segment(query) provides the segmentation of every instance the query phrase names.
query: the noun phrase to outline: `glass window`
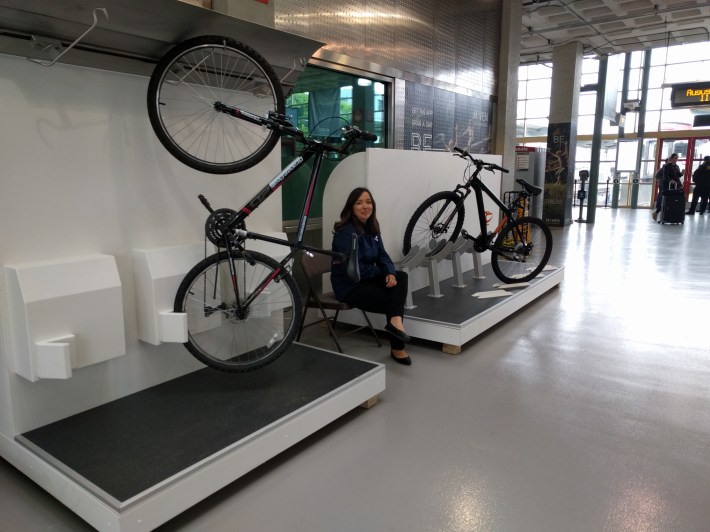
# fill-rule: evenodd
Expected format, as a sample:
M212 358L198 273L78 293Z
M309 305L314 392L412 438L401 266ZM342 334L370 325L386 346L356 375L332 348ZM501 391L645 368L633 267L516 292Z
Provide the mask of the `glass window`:
M552 63L539 63L541 64L528 65L527 70L528 75L527 79L533 80L534 79L540 79L551 78L552 74Z
M625 116L625 121L624 128L626 133L636 132L638 124L638 113L632 112L627 112Z
M579 108L578 110L580 115L587 115L595 113L596 103L596 93L585 92L585 93L580 94L579 103Z
M645 122L645 131L658 131L658 127L660 122L660 111L651 111L646 113Z
M551 93L551 78L538 80L529 81L527 85L527 98L530 99L549 97Z
M550 98L543 98L545 99L527 100L526 110L526 118L545 118L549 117L550 105Z
M578 135L589 135L593 134L594 130L594 115L583 115L578 117L577 130Z
M651 68L649 74L649 88L661 88L665 81L665 66L655 66Z
M518 87L518 100L524 100L526 99L527 89L527 82L519 82Z
M526 105L526 100L518 100L517 105L517 117L526 117L526 111L525 113Z
M366 146L387 147L388 114L387 104L388 85L378 80L343 72L307 65L299 77L286 102L286 112L300 129L310 135L335 144L341 141L341 128L350 123L377 135L378 141L365 143L359 142L353 145L353 151L364 150ZM294 176L282 185L282 211L284 221L298 219L310 173L311 162L298 170ZM311 215L316 218L322 215L322 193L328 177L343 157L333 154L322 161L320 177L312 206ZM282 168L290 163L300 149L293 138L284 137L281 142L282 158Z
M598 74L599 68L599 61L595 58L584 58L582 64L582 74Z
M593 85L597 84L598 80L598 73L594 73L590 74L582 74L581 81L581 86Z
M643 69L646 54L650 54L649 88L644 103L646 114L644 118L645 132L650 135L665 131L679 132L692 130L694 114L690 109L672 109L670 103L671 84L710 79L710 58L707 42L688 45L675 46L631 53L627 100L640 100L642 96ZM545 137L547 123L541 111L542 91L549 88L549 76L545 77L541 74L549 68L548 64L534 69L535 73L527 78L535 80L534 91L527 86L519 91L521 99L525 100L526 106L519 106L517 135ZM637 153L636 142L627 144L623 139L618 165L624 171L629 171L640 165L642 182L647 189L645 199L639 198L640 203L649 202L651 183L655 166L657 139L642 139L643 149L642 161L636 162ZM593 133L596 102L596 94L593 90L580 93L577 126L577 135L589 135ZM615 169L617 140L605 141L600 180L610 179ZM588 57L582 61L582 86L596 85L599 62L596 58ZM624 131L628 134L637 131L641 116L638 111L628 111L625 115ZM581 169L590 159L591 144L587 147L578 138L577 165ZM618 135L618 128L605 119L602 123L602 132L606 137ZM619 82L623 73L623 57L619 64ZM527 65L525 73L531 73L534 65ZM619 97L617 101L617 112L623 99ZM673 133L679 138L687 136Z
M525 120L518 119L517 121L516 119L516 137L518 138L522 138L526 136L525 133Z
M536 119L526 120L525 135L527 137L547 137L547 132L549 123L549 119L541 119L540 118Z
M643 64L644 58L644 51L636 51L631 53L631 68L636 69L641 69Z
M663 89L649 89L647 92L647 96L646 107L647 111L653 111L662 109Z

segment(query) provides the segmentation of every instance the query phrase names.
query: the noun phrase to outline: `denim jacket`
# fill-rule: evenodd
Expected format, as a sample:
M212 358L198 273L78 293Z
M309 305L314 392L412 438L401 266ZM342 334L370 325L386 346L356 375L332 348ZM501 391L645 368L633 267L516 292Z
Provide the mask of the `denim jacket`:
M381 235L373 235L358 231L351 222L341 227L333 236L332 250L342 253L347 253L350 248L352 234L358 234L358 257L360 276L361 280L365 280L396 273L395 266L384 248ZM356 284L348 278L345 264L335 258L332 263L331 276L331 282L336 298L341 301Z

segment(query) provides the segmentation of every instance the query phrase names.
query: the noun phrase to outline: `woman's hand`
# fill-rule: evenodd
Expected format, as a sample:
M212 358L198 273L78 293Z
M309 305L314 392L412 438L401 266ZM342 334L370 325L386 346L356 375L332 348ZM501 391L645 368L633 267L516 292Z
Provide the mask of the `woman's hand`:
M394 287L397 283L396 276L392 274L387 274L385 278L386 286L388 288Z

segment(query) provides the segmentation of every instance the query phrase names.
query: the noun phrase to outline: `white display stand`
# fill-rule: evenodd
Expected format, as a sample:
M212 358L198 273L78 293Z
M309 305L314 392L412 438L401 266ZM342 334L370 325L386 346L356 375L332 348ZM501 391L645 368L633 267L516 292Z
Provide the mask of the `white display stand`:
M415 210L427 198L438 191L451 190L462 181L466 161L447 152L437 152L372 149L349 157L334 170L324 190L323 239L325 246L331 240L332 222L336 221L350 191L357 187L366 187L371 191L377 206L377 213L386 250L396 263L402 260L402 241L406 226ZM524 289L515 291L511 297L496 298L484 309L472 304L470 314L455 322L437 317L426 317L426 307L437 301L451 301L464 306L473 291L482 286L487 290L496 281L490 268L490 252L475 256L485 272L483 280L479 275L468 275L465 288L444 296L438 287L429 287L430 267L408 268L409 280L414 298L406 304L410 311L405 311L407 333L413 337L442 343L446 352L459 352L462 345L493 326L561 283L564 277L564 267L551 268ZM436 264L436 278L442 286L459 284L464 272L473 270L474 262L473 254L469 252L460 256L462 272L454 272L451 260L443 260ZM465 205L464 229L474 236L480 234L475 198L472 193ZM489 189L496 192L500 189L500 173L482 172L481 178ZM340 313L339 320L346 323L362 325L361 313L353 310ZM499 208L488 198L484 196L484 208L492 213L492 220L498 220ZM489 154L472 154L476 158L501 165L501 157ZM382 328L386 322L384 316L375 316L373 324Z
M164 342L174 342L183 343L187 341L187 326L185 315L173 312L175 296L180 283L189 270L205 258L205 253L209 255L216 252L214 245L201 243L189 245L133 250L133 261L136 292L138 327L138 339L156 346ZM246 249L263 253L279 261L288 254L288 247L264 241L250 240L245 242ZM286 233L269 231L262 234L272 238L287 239Z
M5 266L5 273L10 313L10 324L13 352L14 372L32 382L42 378L69 379L73 370L102 362L126 353L121 285L114 257L105 255L82 257Z
M96 529L101 531L144 532L152 530L322 428L385 390L385 367L380 364L372 364L371 370L227 447L220 450L126 501L117 501L75 475L20 437L15 440L0 434L0 452L4 458ZM327 352L327 356L348 357Z
M0 93L3 99L3 120L14 127L0 128L0 159L2 163L0 206L0 262L3 272L0 281L0 455L98 530L149 531L385 389L383 366L280 420L265 432L222 451L118 509L44 456L17 441L24 434L197 372L204 367L180 345L164 341L180 341L185 335L170 314L176 281L204 252L202 241L207 213L196 197L203 193L216 208L239 208L281 169L279 146L256 167L234 175L206 175L182 165L161 146L151 128L145 107L147 77L59 64L44 69L22 57L0 55ZM279 190L246 223L250 230L270 234L281 233L281 198Z

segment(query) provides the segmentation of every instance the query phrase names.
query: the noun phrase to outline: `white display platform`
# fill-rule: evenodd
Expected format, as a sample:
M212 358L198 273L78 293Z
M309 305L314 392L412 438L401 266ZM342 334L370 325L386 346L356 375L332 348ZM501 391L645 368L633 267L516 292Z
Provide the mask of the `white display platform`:
M350 191L358 186L370 189L377 206L377 216L381 226L384 245L388 253L395 262L402 259L401 246L406 226L415 210L427 198L438 191L451 190L462 181L466 162L448 152L429 152L373 149L349 157L334 170L324 190L323 211L323 242L326 247L332 238L332 223L336 221ZM490 251L481 255L484 279L472 279L473 261L471 252L462 256L462 268L468 287L461 289L450 288L453 272L451 260L442 260L437 266L443 296L435 299L428 297L429 285L428 271L426 266L416 268L409 272L409 280L416 309L404 311L407 333L413 337L442 343L447 352L459 352L462 345L489 329L561 283L564 277L564 267L549 269L523 289L515 289L510 296L473 301L472 293L492 290L499 281L492 272L490 265ZM466 201L464 228L472 235L480 234L475 197L472 193ZM500 189L500 173L482 172L481 178L489 189L495 192ZM365 324L359 311L347 311L339 314L339 321L357 325ZM492 220L498 220L500 210L489 198L484 197L484 208L493 213ZM472 154L477 158L497 164L501 163L500 156L488 154ZM383 328L386 317L370 314L375 328ZM329 282L326 274L324 284Z
M527 287L509 289L492 287L500 282L493 274L488 264L484 268L485 278L481 280L472 278L472 270L463 274L467 285L464 289L451 288L453 277L441 281L443 297L434 301L428 297L428 287L421 289L413 294L413 302L417 308L405 311L405 322L407 333L412 337L442 343L444 351L455 354L461 351L461 346L500 323L513 314L554 288L558 287L564 278L564 266L546 271L539 277L530 282ZM340 313L339 321L356 325L362 325L361 313L350 311ZM500 297L485 297L473 302L473 293L496 291L503 293ZM375 327L385 323L385 316L369 313ZM447 320L447 311L464 318ZM456 313L456 308L465 310Z
M197 462L169 478L124 501L118 501L59 462L23 435L17 436L15 441L0 434L0 452L17 468L91 525L101 531L141 532L151 530L172 518L343 415L374 397L385 389L385 366L300 344L293 344L298 349L307 350L320 356L339 357L335 360L356 361L367 367L364 373L249 435ZM165 452L170 453L172 448L166 443ZM282 357L289 357L292 353L288 351ZM273 397L273 388L268 393ZM225 378L234 377L228 373Z

